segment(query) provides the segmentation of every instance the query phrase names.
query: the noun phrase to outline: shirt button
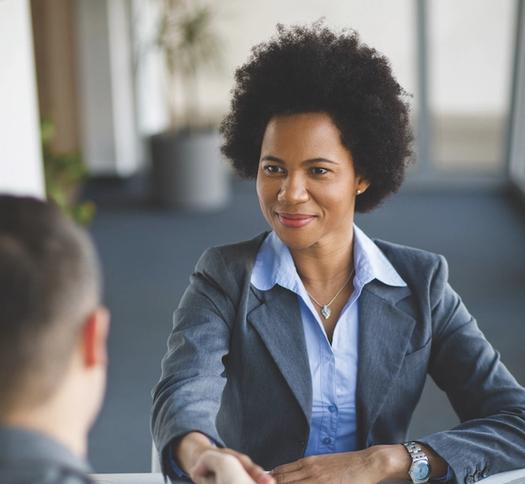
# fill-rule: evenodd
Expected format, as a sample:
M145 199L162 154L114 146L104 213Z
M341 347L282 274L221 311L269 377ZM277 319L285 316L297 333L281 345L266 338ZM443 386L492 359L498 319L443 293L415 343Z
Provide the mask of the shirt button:
M335 405L331 404L333 405L328 406L328 409L330 413L334 413L337 409L336 405Z
M328 437L326 437L322 439L322 443L326 445L330 444L332 441L332 439Z

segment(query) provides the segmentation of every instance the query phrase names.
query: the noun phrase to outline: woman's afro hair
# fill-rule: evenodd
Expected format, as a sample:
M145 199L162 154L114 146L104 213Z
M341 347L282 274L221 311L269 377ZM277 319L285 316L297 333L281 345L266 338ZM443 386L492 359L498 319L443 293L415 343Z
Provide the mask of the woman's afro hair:
M356 211L365 212L374 208L388 195L398 190L403 180L406 165L411 154L410 148L412 136L409 124L408 106L402 99L407 95L394 78L388 60L373 49L360 42L358 33L346 29L336 34L320 21L307 26L277 27L277 35L269 41L255 46L248 61L236 71L230 111L221 124L221 132L224 138L222 153L231 160L239 175L246 178L256 178L262 140L268 122L273 116L311 112L323 112L329 114L340 131L342 144L352 152L356 172L370 182L369 188L356 199Z

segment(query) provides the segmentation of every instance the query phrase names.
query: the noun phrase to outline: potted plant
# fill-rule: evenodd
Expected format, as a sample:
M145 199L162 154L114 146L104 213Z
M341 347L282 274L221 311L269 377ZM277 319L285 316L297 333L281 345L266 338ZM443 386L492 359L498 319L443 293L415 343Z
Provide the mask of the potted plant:
M167 130L150 138L150 145L152 164L152 184L154 199L163 206L204 210L221 208L227 201L229 192L227 171L220 153L220 140L216 127L203 113L197 79L205 70L217 65L220 58L220 40L213 27L214 13L209 3L198 0L161 0L155 46L160 49L163 56L167 80L167 103L169 110L169 126ZM177 98L182 99L182 105L176 103Z
M96 208L92 201L80 201L80 194L82 186L87 177L87 170L78 153L57 153L52 147L55 131L54 125L48 119L41 122L41 137L45 183L46 194L48 199L52 200L69 216L77 223L85 226L90 224L95 214Z

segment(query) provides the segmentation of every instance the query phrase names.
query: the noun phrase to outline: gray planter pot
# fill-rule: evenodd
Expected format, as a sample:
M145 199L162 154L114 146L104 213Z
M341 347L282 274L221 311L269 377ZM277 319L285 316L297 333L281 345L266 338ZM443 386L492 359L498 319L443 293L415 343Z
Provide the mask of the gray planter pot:
M217 210L224 207L228 203L230 192L229 171L220 154L220 137L217 131L210 130L186 132L156 134L150 138L152 195L155 202L164 207L204 211L209 210Z

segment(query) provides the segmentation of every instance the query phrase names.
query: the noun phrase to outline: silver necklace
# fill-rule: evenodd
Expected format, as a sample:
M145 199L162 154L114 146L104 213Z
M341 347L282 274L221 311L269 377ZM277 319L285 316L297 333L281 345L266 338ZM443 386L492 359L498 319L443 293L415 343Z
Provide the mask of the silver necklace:
M339 290L333 298L326 304L320 304L307 290L307 293L314 303L316 303L320 308L320 312L326 321L331 315L331 310L329 306L331 305L343 290L354 275L355 269L353 269L350 275L347 279L344 284Z

